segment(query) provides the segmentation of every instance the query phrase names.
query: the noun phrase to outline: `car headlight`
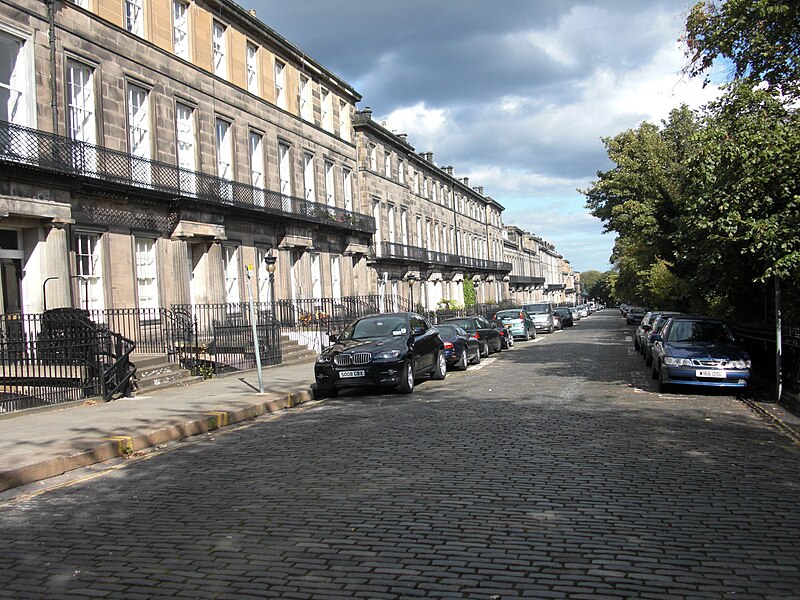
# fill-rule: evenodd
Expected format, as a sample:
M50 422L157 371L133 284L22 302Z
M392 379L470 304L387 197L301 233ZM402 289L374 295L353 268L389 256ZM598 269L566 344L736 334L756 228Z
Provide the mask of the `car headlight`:
M379 352L373 355L373 360L395 360L399 359L401 355L401 351L394 349L396 350L387 350Z
M737 360L735 361L731 361L728 363L731 368L736 369L747 369L751 368L751 360Z
M665 364L671 366L693 366L691 359L681 358L676 358L667 356L663 358Z
M325 364L333 362L333 357L329 354L325 353L318 355L316 362L319 364Z

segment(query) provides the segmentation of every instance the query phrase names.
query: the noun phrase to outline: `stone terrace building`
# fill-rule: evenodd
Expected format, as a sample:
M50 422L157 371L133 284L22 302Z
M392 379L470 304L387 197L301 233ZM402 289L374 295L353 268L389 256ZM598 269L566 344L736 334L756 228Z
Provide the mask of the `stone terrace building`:
M370 264L375 271L378 293L400 295L429 310L435 310L442 300L451 300L464 305L464 278L471 278L475 283L477 301L489 303L508 299L507 279L512 265L503 261L502 224L502 206L484 194L482 188L470 188L468 178L456 179L452 167L439 168L434 162L431 152L416 153L404 134L394 134L373 120L371 109L357 112L354 120L359 156L359 194L362 203L361 211L372 215L377 222Z
M223 0L86 0L46 2L15 0L0 6L0 86L5 99L0 109L0 259L2 290L0 312L37 312L58 306L147 308L183 303L213 303L246 301L245 264L257 265L250 284L257 300L270 299L264 256L277 256L276 288L279 299L367 293L376 283L365 262L374 227L371 216L358 214L357 159L352 122L359 93L234 3Z

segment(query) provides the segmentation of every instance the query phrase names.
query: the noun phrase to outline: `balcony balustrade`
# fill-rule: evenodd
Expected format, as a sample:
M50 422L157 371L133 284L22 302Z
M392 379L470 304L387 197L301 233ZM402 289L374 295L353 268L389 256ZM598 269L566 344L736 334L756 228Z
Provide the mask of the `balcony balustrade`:
M373 257L380 260L399 261L414 263L430 264L436 266L494 272L502 272L507 273L511 271L512 267L511 263L495 261L434 251L423 248L388 242L382 242L371 249Z
M22 166L50 173L110 184L138 193L161 194L171 198L183 198L201 201L212 205L241 208L262 213L368 233L374 233L375 222L373 217L237 182L182 168L172 164L141 158L122 152L34 129L0 121L0 164Z

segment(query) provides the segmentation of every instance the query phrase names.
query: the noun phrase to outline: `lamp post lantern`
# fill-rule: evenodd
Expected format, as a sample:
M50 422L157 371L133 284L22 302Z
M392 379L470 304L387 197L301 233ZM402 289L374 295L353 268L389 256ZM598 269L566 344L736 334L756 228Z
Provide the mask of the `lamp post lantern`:
M270 298L272 318L276 320L275 313L275 300L274 279L274 275L276 268L277 257L267 254L266 253L264 260L269 277Z
M409 289L410 301L411 311L414 311L414 295L413 286L416 279L415 275L411 274L407 274L407 278L409 285Z

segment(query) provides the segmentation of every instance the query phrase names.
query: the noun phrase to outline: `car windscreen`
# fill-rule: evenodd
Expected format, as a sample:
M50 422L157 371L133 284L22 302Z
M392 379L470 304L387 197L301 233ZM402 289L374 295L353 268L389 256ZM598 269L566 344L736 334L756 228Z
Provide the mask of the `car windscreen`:
M526 304L524 307L527 312L532 313L542 314L550 312L550 304Z
M476 331L475 319L466 318L465 319L449 320L448 319L447 324L456 325L467 331Z
M667 341L674 343L690 342L699 343L707 343L730 342L735 341L730 331L724 323L712 321L700 321L678 320L673 323L668 333Z
M467 335L463 328L453 324L440 324L435 326L442 336L453 337L459 335Z
M341 340L351 340L385 337L399 336L407 334L407 326L405 318L391 315L375 317L362 319L355 322L348 326L339 338Z
M524 317L521 316L521 311L513 310L511 311L501 311L496 314L496 318L503 320L510 320L515 319L520 320Z

